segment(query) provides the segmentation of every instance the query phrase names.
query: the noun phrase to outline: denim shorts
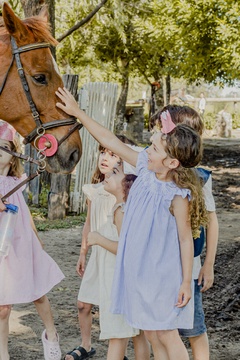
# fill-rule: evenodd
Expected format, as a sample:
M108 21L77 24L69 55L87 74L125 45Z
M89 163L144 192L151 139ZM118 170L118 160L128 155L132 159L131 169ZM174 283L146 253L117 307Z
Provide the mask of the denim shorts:
M179 329L179 333L181 336L188 337L195 337L201 335L206 332L207 332L207 329L205 323L205 318L203 310L202 301L202 294L200 291L202 287L202 285L198 286L198 280L194 280L195 284L194 301L194 320L193 329Z

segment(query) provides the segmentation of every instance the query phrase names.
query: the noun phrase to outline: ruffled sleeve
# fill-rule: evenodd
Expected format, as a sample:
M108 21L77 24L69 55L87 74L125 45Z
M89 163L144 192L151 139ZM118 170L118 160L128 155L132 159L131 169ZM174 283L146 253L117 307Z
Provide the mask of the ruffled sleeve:
M85 184L82 188L83 192L87 197L91 202L92 200L93 195L97 188L100 188L98 187L103 185L99 183L100 184Z
M163 191L165 199L170 201L171 202L176 195L178 195L182 197L184 200L187 196L189 202L191 199L191 191L188 189L183 189L176 186L177 185L171 182L172 183L165 183L165 189L163 189Z
M136 168L137 169L137 173L139 176L139 174L143 169L147 169L147 165L148 157L146 151L147 150L144 150L140 152L138 156Z

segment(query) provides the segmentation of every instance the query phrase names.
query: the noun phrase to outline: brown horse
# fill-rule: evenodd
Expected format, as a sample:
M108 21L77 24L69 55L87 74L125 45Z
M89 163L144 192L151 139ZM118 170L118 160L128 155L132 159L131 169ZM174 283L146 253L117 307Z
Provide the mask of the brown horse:
M60 87L64 87L61 78L57 72L49 48L40 48L32 51L24 52L20 54L22 65L32 98L43 123L47 123L54 120L59 120L70 117L56 107L57 98L54 92ZM56 46L57 42L51 35L49 29L47 8L44 8L39 15L21 21L14 13L8 5L4 2L3 9L3 18L4 22L0 23L0 86L1 86L12 59L10 36L14 37L18 47L29 44L38 43L46 41ZM18 132L24 137L32 131L36 126L18 74L16 62L14 61L7 77L6 83L0 97L0 118L13 125ZM60 145L55 155L47 158L47 171L56 173L59 172L65 174L71 172L79 160L82 152L81 141L78 129ZM49 134L51 134L59 141L68 131L70 126L61 126L45 131Z

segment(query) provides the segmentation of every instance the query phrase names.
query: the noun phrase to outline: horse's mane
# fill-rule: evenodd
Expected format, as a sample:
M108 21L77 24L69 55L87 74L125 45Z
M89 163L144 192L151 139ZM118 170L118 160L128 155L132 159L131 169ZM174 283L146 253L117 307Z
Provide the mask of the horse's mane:
M32 34L33 35L36 42L41 42L46 41L50 43L51 45L55 46L58 44L57 40L53 38L50 32L51 28L49 23L45 23L47 22L41 17L39 16L35 16L22 20L22 21L28 28L29 30ZM0 30L2 30L2 28L5 28L4 22L2 17L0 17Z

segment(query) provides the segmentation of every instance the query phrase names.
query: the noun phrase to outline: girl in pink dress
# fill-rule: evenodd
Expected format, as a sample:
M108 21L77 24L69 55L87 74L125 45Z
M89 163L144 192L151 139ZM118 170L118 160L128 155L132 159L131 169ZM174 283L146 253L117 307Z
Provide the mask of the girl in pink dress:
M22 193L23 187L8 198L8 202L18 206L18 215L9 255L5 257L0 256L0 360L9 360L8 346L9 318L11 310L11 304L34 302L37 310L46 328L42 334L42 339L44 350L44 356L45 360L61 360L61 352L59 346L59 338L54 325L51 308L50 304L46 295L44 295L65 277L58 266L54 261L42 248L42 244L39 238L29 210L26 204ZM22 167L19 159L10 155L4 151L0 149L0 192L3 196L21 182L25 177L22 173ZM4 147L15 152L17 151L14 139L15 131L11 126L4 122L0 122L0 146ZM1 204L0 211L4 210L3 204Z

